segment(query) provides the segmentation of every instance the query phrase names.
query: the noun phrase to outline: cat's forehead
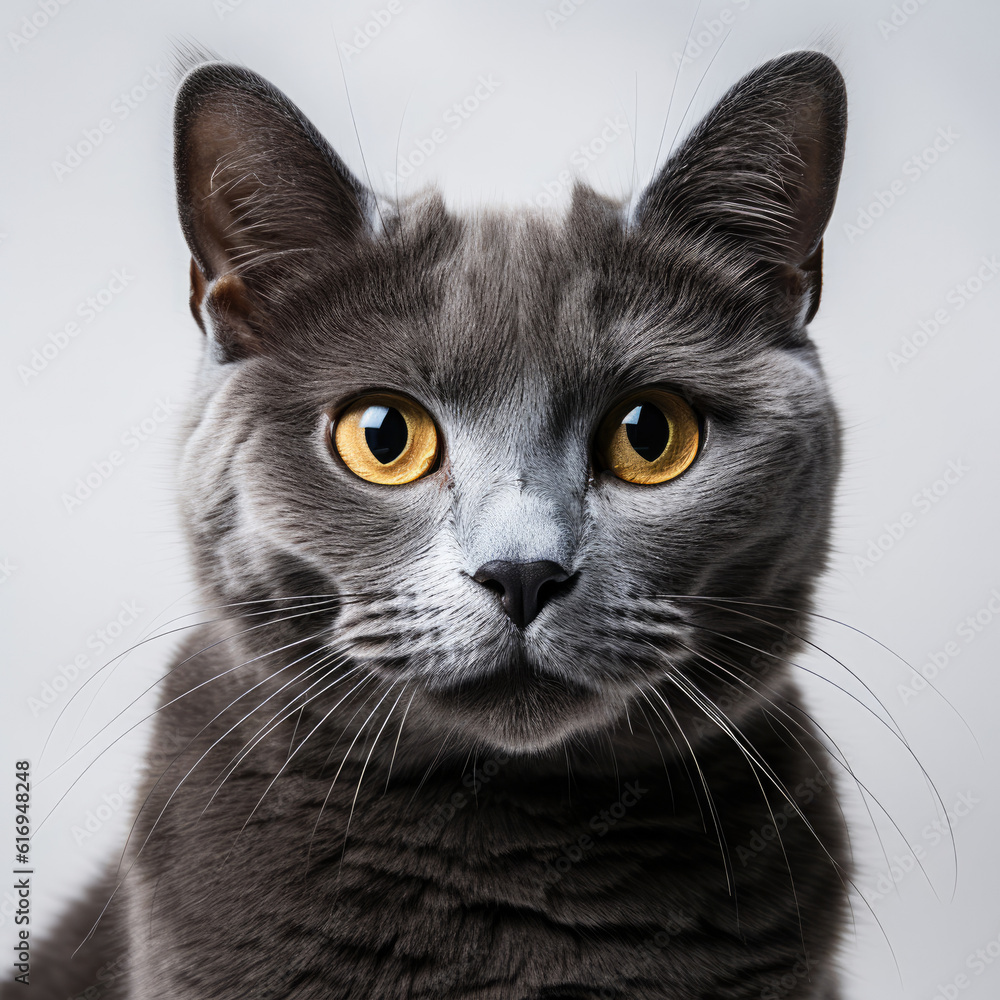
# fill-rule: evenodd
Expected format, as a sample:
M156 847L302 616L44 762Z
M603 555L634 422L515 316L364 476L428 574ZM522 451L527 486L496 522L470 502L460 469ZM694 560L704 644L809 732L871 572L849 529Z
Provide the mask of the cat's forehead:
M526 383L536 385L541 381L577 383L587 375L586 337L592 325L593 274L574 260L563 230L541 218L516 217L472 219L463 226L462 237L451 256L436 267L432 279L439 289L434 335L423 343L433 358L435 373L441 390L465 388L473 369L486 377L479 380L495 393L513 392Z
M648 258L637 268L623 227L580 218L552 219L531 212L452 219L452 237L443 247L427 238L430 219L417 219L408 236L428 250L401 270L398 257L384 263L388 270L371 274L381 289L394 283L399 291L391 310L368 327L369 345L352 342L333 347L357 387L391 387L447 403L549 411L587 401L600 406L621 393L657 382L709 392L724 377L733 392L771 379L765 357L774 353L761 343L752 350L724 335L729 325L725 312L743 307L736 296L723 294L713 275L681 256L651 268Z
M429 211L411 216L393 248L375 247L374 263L365 261L346 311L341 304L331 313L317 347L332 366L331 376L353 389L386 387L441 401L492 402L516 399L530 407L530 397L541 398L539 387L549 386L555 391L580 388L587 378L589 346L593 328L594 274L576 260L564 226L536 216L483 214L462 219Z

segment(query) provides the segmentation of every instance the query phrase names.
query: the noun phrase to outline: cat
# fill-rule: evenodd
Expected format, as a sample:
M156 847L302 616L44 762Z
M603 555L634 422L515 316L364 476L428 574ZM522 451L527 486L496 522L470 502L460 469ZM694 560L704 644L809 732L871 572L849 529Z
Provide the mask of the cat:
M249 69L208 61L188 70L176 99L175 165L181 226L191 253L191 308L207 344L180 457L183 518L210 621L193 630L166 676L138 809L123 858L65 917L33 962L34 996L49 998L472 998L570 1000L669 998L833 1000L852 869L828 752L791 678L827 547L841 451L837 415L806 327L820 305L822 240L839 184L846 129L845 82L829 57L808 50L773 59L738 82L676 150L631 208L577 185L565 218L530 212L452 213L433 189L398 205L371 192L285 96Z

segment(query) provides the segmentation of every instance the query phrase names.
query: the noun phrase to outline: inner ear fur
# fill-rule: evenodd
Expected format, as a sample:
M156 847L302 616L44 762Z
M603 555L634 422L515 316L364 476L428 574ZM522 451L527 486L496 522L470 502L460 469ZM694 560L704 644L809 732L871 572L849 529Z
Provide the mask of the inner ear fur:
M637 211L638 226L654 233L679 233L721 250L732 247L766 268L803 323L810 320L818 307L821 281L822 237L833 210L843 160L846 131L846 89L840 72L830 59L819 52L796 52L764 64L731 88L667 163L643 195Z
M235 359L264 349L283 310L308 286L350 260L358 242L370 231L373 198L294 104L256 73L224 63L206 63L189 72L179 88L175 113L175 170L180 221L192 255L191 306L200 325L216 339L225 359Z

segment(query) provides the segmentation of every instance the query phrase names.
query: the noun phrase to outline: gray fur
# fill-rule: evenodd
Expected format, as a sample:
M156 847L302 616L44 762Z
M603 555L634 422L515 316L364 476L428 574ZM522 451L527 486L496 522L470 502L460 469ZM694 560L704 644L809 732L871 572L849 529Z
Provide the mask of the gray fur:
M38 997L81 994L113 956L127 954L126 971L101 988L106 998L662 998L837 998L834 963L844 917L849 866L827 755L800 704L789 666L825 556L839 455L838 421L805 325L818 306L820 242L834 199L846 127L843 80L821 54L798 53L770 62L737 85L666 165L628 221L618 206L580 187L564 220L517 213L455 217L432 192L398 207L377 203L287 100L251 72L212 63L189 73L178 96L177 163L182 223L204 286L193 307L210 336L181 465L184 516L206 606L231 605L228 616L191 636L165 682L148 782L122 871L68 916L50 948L72 951L118 886L72 981L38 969ZM375 389L406 393L435 416L445 448L438 470L404 487L375 486L353 475L328 448L327 416L356 396ZM688 471L661 486L633 486L594 466L593 433L602 416L627 391L664 385L685 396L703 420L704 446ZM472 575L489 560L553 560L573 575L525 630ZM247 293L236 305L211 291L224 274L240 274ZM204 136L216 145L207 188ZM782 814L781 838L761 839Z

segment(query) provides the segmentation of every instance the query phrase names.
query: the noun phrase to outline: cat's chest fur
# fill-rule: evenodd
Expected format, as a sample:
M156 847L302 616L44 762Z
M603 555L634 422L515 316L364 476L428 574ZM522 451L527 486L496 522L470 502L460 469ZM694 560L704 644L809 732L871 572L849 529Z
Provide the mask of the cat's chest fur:
M259 732L259 718L221 740L208 711L165 711L159 727L168 781L152 782L126 861L130 870L112 914L130 944L130 996L198 997L472 997L500 1000L724 996L727 982L742 996L766 995L790 945L804 956L801 989L822 982L810 963L828 944L816 926L828 923L814 869L826 850L846 864L838 837L819 847L801 819L782 808L781 842L773 840L774 815L747 786L747 769L704 755L711 800L699 794L681 765L653 768L624 763L618 774L595 779L586 762L523 782L517 763L502 754L409 774L404 761L393 778L363 757L340 767L346 743L327 762L288 766L292 721L221 783L222 767ZM834 807L768 722L748 718L746 732L772 764L810 822L829 827ZM786 940L795 913L806 915L801 942ZM820 881L835 893L837 876L828 864ZM217 767L193 767L210 748ZM224 658L212 658L212 674L232 667ZM796 899L793 882L809 874Z

